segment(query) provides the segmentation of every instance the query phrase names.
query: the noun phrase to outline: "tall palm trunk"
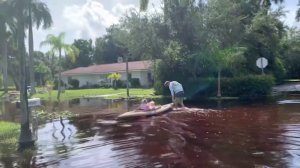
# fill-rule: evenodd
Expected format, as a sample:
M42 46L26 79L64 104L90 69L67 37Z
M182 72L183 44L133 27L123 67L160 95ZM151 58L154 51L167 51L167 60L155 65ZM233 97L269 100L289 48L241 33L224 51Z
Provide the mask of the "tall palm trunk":
M1 19L0 22L1 26L0 24L0 31L1 29L0 36L0 47L3 47L1 48L0 49L1 53L0 54L2 57L2 59L0 63L0 68L2 68L3 75L3 79L4 91L6 93L8 92L7 87L7 47L6 32L6 28L5 24L4 19L0 18ZM2 44L1 42L2 40Z
M2 59L1 64L2 62L3 75L3 79L4 93L7 93L8 91L7 87L8 83L7 74L7 66L8 68L7 63L7 42L5 38L4 38L2 43L2 47L1 52L2 50L1 56L2 54Z
M127 98L129 98L129 78L128 65L128 57L126 54L125 58L126 56L125 60L126 58L126 80L127 82L126 81L127 91Z
M30 41L28 41L29 47L29 64L30 80L31 90L30 95L32 95L36 93L35 87L34 70L34 58L33 54L34 50L33 45L33 39L32 22L32 17L31 6L31 2L29 1L30 5L29 3L29 36L28 40Z
M59 69L58 84L58 89L57 100L60 100L60 96L61 84L61 49L59 49Z
M13 80L17 91L20 91L20 84L18 79L16 79L20 77L18 76L16 71L15 70L13 66L13 64L12 64L10 59L7 60L8 64L8 73L9 73Z
M55 74L53 73L55 73L54 70L54 53L51 58L51 66L50 64L51 68L51 72L52 78L53 79Z
M18 23L17 21L18 27L18 52L19 60L20 66L19 64L20 82L20 99L21 119L21 132L19 140L19 142L21 146L26 145L32 145L34 142L29 124L29 112L27 95L26 76L26 68L25 63L26 65L25 54L25 47L24 36L25 38L24 31L24 23L23 8L25 5L22 0L18 0L18 11L17 17Z
M154 72L153 79L153 86L155 86L155 85L156 79L155 81L156 75L156 71L157 73L156 68L156 59L154 59L154 69L153 74Z
M218 92L217 97L221 97L221 86L220 81L221 83L220 79L221 77L220 73L222 72L218 71Z
M42 73L40 73L40 86L42 87L43 86L42 81Z

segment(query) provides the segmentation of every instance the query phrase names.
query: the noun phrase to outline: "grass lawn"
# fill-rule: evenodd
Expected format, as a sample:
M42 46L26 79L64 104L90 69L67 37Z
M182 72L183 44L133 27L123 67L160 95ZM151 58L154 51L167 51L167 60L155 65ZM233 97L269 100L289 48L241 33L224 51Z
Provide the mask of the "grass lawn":
M4 95L4 91L0 91L0 97L1 99Z
M0 121L0 156L9 156L18 149L18 139L20 135L20 125L15 123L10 122L6 122Z
M287 82L300 82L300 79L287 79L289 80L284 80Z
M61 94L60 99L62 100L60 101L78 98L86 97L90 96L91 97L96 96L94 97L99 97L104 95L117 94L121 94L119 95L114 95L104 98L113 98L126 97L126 89L121 89L115 90L111 88L106 89L102 88L100 89L91 89L71 90L66 90L66 94ZM154 92L154 89L148 89L134 88L129 90L130 92L130 96L133 97L152 97L150 94ZM45 99L49 99L49 93L41 94L38 93L34 95L33 94L32 98L38 98ZM52 100L56 100L57 96L57 90L52 90L51 93L51 98ZM43 88L37 88L37 91L41 90Z

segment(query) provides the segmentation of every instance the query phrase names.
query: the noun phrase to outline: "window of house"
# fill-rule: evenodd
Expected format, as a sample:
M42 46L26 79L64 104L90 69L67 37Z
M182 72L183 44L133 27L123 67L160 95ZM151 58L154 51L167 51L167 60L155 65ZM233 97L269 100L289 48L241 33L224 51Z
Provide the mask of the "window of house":
M128 75L128 80L130 81L132 78L132 74L130 72Z

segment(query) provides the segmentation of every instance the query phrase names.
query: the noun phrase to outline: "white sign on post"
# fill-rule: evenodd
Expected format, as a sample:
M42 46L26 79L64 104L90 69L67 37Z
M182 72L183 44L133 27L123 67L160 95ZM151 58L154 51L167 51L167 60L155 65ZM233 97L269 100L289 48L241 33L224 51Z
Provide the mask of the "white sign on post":
M28 99L28 107L41 106L40 98L34 98L32 99Z
M261 68L262 70L262 74L264 74L263 68L264 69L268 64L268 60L266 58L262 57L258 59L257 59L256 63L257 67Z

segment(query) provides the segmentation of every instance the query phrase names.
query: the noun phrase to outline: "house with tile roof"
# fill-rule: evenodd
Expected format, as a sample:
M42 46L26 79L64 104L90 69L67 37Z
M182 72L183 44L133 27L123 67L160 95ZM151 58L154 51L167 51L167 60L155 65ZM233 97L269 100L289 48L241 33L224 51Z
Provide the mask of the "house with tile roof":
M120 80L125 81L126 81L126 63L124 62L118 62L118 63L95 65L94 65L87 67L81 67L74 69L62 72L61 74L61 78L64 83L69 84L71 80L76 79L79 81L79 86L81 87L87 85L99 84L99 82L103 81L112 85L113 82L112 79L107 79L110 74L115 72L120 74L121 75ZM133 78L138 78L142 87L149 87L153 78L153 74L151 70L152 65L152 61L136 61L134 62L128 62L129 77L129 81ZM56 74L55 77L58 77L58 74Z

